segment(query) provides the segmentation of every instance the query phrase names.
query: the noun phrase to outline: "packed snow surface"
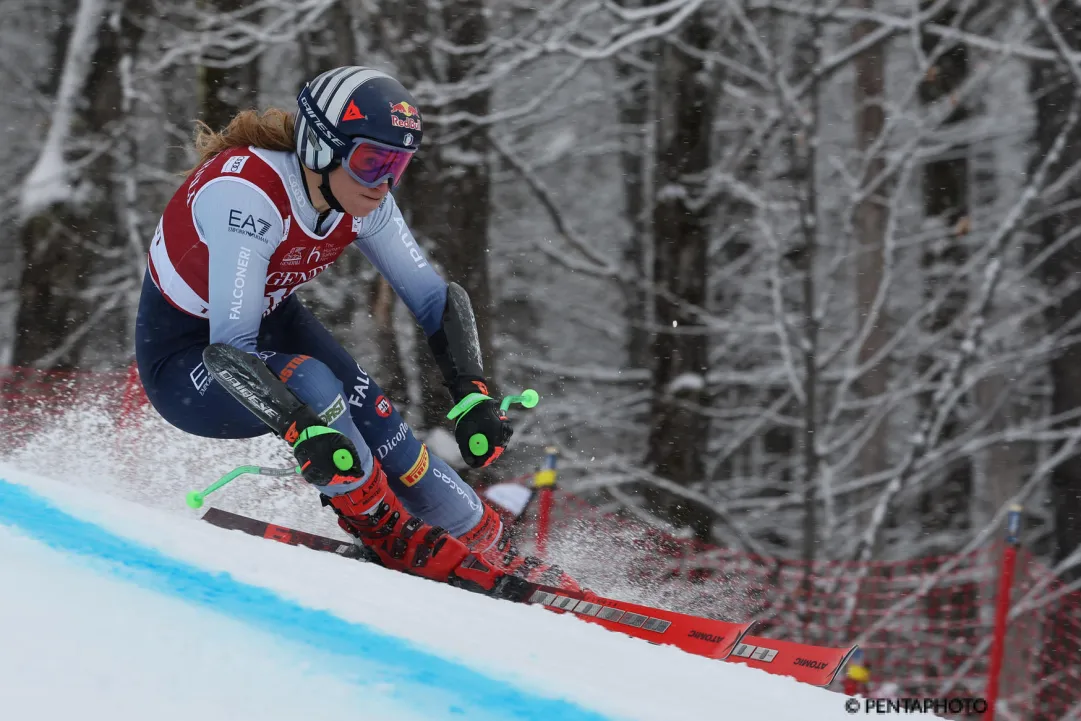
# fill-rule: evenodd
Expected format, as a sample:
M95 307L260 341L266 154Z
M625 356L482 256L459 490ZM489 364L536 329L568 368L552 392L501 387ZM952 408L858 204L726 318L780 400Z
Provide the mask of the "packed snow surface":
M845 696L740 665L709 660L615 634L572 617L490 599L351 560L222 530L200 521L0 465L0 702L6 718L30 721L77 718L116 721L216 720L311 721L349 718L435 721L439 719L676 720L768 717L774 721L829 721L847 719Z

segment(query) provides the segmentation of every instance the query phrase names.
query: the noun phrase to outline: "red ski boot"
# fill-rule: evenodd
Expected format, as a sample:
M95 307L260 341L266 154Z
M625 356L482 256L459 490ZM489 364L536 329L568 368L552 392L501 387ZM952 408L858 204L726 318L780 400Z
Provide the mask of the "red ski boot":
M580 587L576 580L555 565L546 563L536 557L521 554L509 541L509 531L504 525L499 515L484 501L484 512L481 519L473 529L459 537L462 542L487 562L500 571L531 582L556 587L569 592L591 594Z
M502 597L513 597L523 592L513 576L477 558L466 545L441 528L431 526L406 511L388 485L385 472L374 458L372 471L365 480L354 446L347 437L331 429L315 426L300 433L293 449L304 477L323 491L323 503L332 507L338 516L340 527L367 547L385 567L479 592ZM346 492L333 491L347 488Z

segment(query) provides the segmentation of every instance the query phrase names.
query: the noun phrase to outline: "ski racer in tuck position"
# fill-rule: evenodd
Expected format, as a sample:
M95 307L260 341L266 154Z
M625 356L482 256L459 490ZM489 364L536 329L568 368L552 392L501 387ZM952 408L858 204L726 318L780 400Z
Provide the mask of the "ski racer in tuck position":
M359 248L405 302L422 328L455 404L485 396L458 418L455 434L465 462L476 469L497 459L512 435L512 426L488 394L470 299L464 289L439 277L418 249L392 194L422 140L422 119L412 95L395 78L374 69L349 66L327 71L306 84L298 96L298 113L242 111L221 133L200 124L195 143L202 156L165 208L151 243L137 318L136 355L141 382L153 407L167 422L188 433L209 438L249 438L269 433L269 427L210 377L201 354L210 344L226 344L256 357L304 403L305 411L285 434L304 477L338 516L338 524L391 568L484 593L494 593L507 575L580 590L565 572L508 548L500 516L445 462L420 442L378 385L293 293L324 270L352 244ZM467 440L479 433L487 439L487 452L477 456Z

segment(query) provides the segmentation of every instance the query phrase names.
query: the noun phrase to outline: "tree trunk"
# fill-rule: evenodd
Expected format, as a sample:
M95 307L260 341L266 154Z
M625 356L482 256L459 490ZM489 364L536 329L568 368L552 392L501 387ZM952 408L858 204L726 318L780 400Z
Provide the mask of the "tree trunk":
M685 485L704 480L709 421L693 408L706 405L707 337L704 333L680 333L680 328L693 328L698 320L680 301L704 308L707 300L707 255L711 217L709 204L692 205L700 190L701 179L710 166L715 78L708 75L699 56L687 54L667 43L657 56L659 77L658 90L657 196L653 221L655 237L654 278L678 300L655 295L655 314L659 327L652 345L653 367L652 427L649 436L646 462L658 475ZM710 514L658 489L648 489L645 495L651 512L679 526L690 526L698 538L710 540ZM712 32L702 18L688 20L680 40L700 52L709 48Z
M1074 94L1081 91L1067 70L1057 61L1053 64L1033 62L1030 82L1037 113L1036 139L1037 149L1032 162L1034 167L1042 160L1063 125ZM1050 502L1054 515L1054 562L1060 562L1081 544L1081 457L1075 454L1055 468L1051 477ZM1054 415L1066 413L1081 407L1081 348L1073 341L1051 360L1049 370L1053 387L1050 412ZM1047 258L1041 267L1041 274L1050 294L1063 283L1071 281L1081 275L1081 240L1076 239ZM1074 207L1067 207L1055 213L1048 213L1038 226L1042 247L1032 249L1038 252L1053 245L1061 235L1074 231L1081 223L1081 211ZM1081 316L1081 290L1072 290L1044 313L1048 332L1055 333ZM1066 41L1075 52L1081 48L1081 10L1074 3L1058 3L1052 11L1052 18ZM1067 141L1061 157L1050 177L1081 161L1081 130L1075 128ZM1052 195L1043 199L1045 209L1075 198L1081 193L1081 180L1075 178ZM1065 573L1068 583L1081 578L1081 568L1075 566ZM1077 332L1075 328L1071 334L1075 339Z
M215 131L223 129L240 110L256 108L258 102L259 68L258 57L247 63L217 67L209 64L200 66L200 118ZM250 4L242 0L201 0L207 13L229 13L238 11ZM228 56L215 54L215 60L228 61Z
M877 316L872 317L874 303L884 279L884 243L888 222L889 186L879 185L879 191L864 199L854 210L853 220L857 246L855 289L860 325L870 324L857 356L860 366L866 368L859 380L857 388L862 400L870 404L879 398L884 398L888 387L890 368L886 359L880 359L873 365L867 366L887 344L889 337L888 319L884 308L879 309ZM875 153L873 146L885 128L885 47L880 44L858 55L855 60L854 102L856 110L856 144L860 154ZM883 420L866 440L859 453L859 473L864 477L884 472L890 464L888 449L889 426ZM884 155L880 149L873 157L864 157L863 185L874 182L887 166ZM856 23L851 40L857 42L879 28L875 22ZM875 10L876 0L858 0L857 7L871 11ZM868 496L864 495L856 499L857 504L869 501Z
M652 227L655 190L652 180L655 161L655 140L656 124L651 121L656 112L652 75L642 69L640 63L616 59L616 72L622 91L617 98L623 148L620 154L625 204L629 214L630 236L623 258L624 263L637 282L623 283L621 287L625 299L628 330L626 345L628 367L632 369L651 369L653 364L651 352L653 341L654 301L648 287L653 279L653 242ZM654 5L656 0L626 1L620 4L630 7ZM636 56L640 59L648 56L653 44L643 44Z
M928 162L923 169L924 214L927 218L937 220L945 235L940 242L931 244L922 257L927 301L934 296L940 283L949 283L967 260L966 236L968 231L970 210L969 187L969 148L962 143L946 151L945 157ZM960 43L941 48L943 39L925 32L921 38L922 51L933 59L920 87L920 99L928 105L946 100L955 106L943 124L947 127L963 122L970 116L967 107L954 101L951 96L961 88L969 73L968 47ZM967 528L969 524L969 505L972 499L973 471L970 459L960 459L922 495L920 506L924 527L929 531ZM925 331L931 334L949 333L951 351L959 343L963 329L948 330L964 310L967 299L967 292L961 287L949 294L929 320ZM946 443L959 432L965 421L955 413L944 426L941 441ZM956 12L947 7L932 21L940 25L948 26L957 21ZM934 359L926 356L919 364L921 375L931 367ZM933 403L931 391L923 400L924 405ZM932 347L941 348L943 343L937 341ZM924 0L925 7L931 0Z
M58 95L53 121L57 126L44 154L50 152L70 172L47 183L51 197L44 205L24 194L31 212L19 229L25 264L20 282L20 306L17 315L13 363L48 368L75 368L89 347L96 348L104 358L126 357L128 330L122 313L110 312L124 304L124 291L101 277L116 267L111 252L123 245L126 238L117 215L117 194L121 192L116 163L105 128L124 121L119 63L137 47L142 31L140 22L128 11L140 9L121 0L106 2L82 0L76 23L83 22L84 36L74 32L68 44ZM72 161L70 135L102 135L102 141L87 144L96 158L80 166L76 176L67 164ZM88 189L86 196L77 199L75 187ZM32 172L31 180L45 178ZM92 298L85 291L95 289Z

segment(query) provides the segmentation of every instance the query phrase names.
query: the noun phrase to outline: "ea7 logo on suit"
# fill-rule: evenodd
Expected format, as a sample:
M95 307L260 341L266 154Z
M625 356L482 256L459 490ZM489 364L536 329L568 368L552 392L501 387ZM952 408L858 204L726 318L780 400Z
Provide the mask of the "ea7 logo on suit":
M261 218L256 218L251 214L246 214L239 210L231 209L228 222L229 232L238 233L250 237L258 238L265 241L265 234L271 228L271 223Z

